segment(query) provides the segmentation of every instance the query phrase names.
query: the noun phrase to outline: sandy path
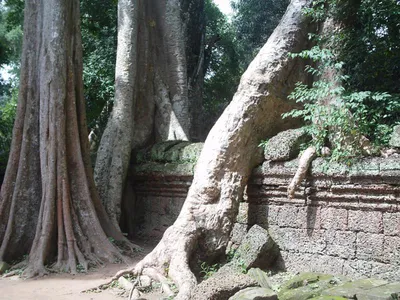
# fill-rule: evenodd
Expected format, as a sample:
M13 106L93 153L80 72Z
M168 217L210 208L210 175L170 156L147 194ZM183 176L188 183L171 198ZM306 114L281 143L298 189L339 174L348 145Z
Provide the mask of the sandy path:
M66 274L53 274L41 278L24 280L16 276L9 278L0 278L0 299L8 300L25 299L29 300L38 299L47 300L54 299L61 300L84 299L88 300L93 299L105 300L118 299L123 299L110 290L107 290L100 293L80 293L84 290L99 285L115 274L115 272L122 268L122 265L109 265L102 268L101 267L92 272L85 274L72 275Z
M68 274L53 274L40 278L23 280L17 276L9 278L0 278L0 300L71 300L76 299L81 300L122 300L123 298L117 295L117 290L106 290L99 293L81 293L82 291L99 285L105 282L118 271L126 267L126 265L120 264L112 264L104 267L100 267L85 274L72 275ZM134 258L133 264L136 262L152 249L150 247L144 247L144 252ZM145 299L162 299L162 295L154 293L143 297Z

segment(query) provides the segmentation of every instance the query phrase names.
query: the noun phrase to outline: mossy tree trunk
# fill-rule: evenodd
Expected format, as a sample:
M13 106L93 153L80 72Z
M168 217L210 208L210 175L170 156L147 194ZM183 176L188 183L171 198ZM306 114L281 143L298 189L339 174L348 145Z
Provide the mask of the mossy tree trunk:
M83 98L82 67L82 51L80 29L79 0L30 0L25 2L24 36L18 106L9 161L0 196L0 259L10 262L29 253L28 265L24 275L31 276L46 274L45 265L54 262L53 269L76 273L78 264L87 269L88 263L97 263L101 261L112 261L124 259L107 237L125 241L120 231L110 222L96 192L90 163L88 139Z

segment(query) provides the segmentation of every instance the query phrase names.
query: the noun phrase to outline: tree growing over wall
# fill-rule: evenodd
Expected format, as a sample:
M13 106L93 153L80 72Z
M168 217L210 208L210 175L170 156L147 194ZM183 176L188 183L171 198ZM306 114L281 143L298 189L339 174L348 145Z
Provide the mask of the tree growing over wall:
M0 196L0 260L11 261L29 253L25 275L29 276L40 275L46 272L45 265L55 260L54 269L76 273L78 264L87 269L89 263L104 261L112 261L124 259L107 237L125 242L122 233L109 220L95 190L89 156L82 78L82 54L79 15L79 1L53 0L49 1L37 0L25 1L24 36L17 115L14 126L11 150L6 173Z
M182 209L175 223L167 229L162 239L152 252L134 267L120 272L113 279L130 272L137 274L149 269L155 270L160 274L170 276L177 284L179 291L176 299L189 299L191 291L196 284L196 279L190 268L189 261L195 250L206 257L214 255L225 249L238 209L239 203L252 168L260 162L258 147L260 140L294 125L281 119L281 114L294 106L287 98L297 81L305 79L298 60L293 60L288 57L288 52L298 52L309 47L307 36L311 30L310 25L302 14L302 9L309 6L312 0L292 0L285 14L276 29L242 77L239 87L232 101L215 125L208 136L196 167L193 181Z
M381 148L387 146L393 126L400 123L400 103L397 86L398 79L396 75L400 61L398 55L398 30L393 29L399 24L400 3L392 0L387 0L377 3L373 1L349 1L332 0L328 1L314 1L314 6L304 11L320 29L317 35L312 35L316 45L311 49L292 55L312 62L305 70L314 76L314 82L310 85L298 84L290 97L303 104L303 109L291 111L285 116L300 117L307 123L306 128L312 137L311 145L304 153L296 176L288 188L289 197L293 196L296 187L304 178L310 162L316 154L328 154L331 160L346 160L349 165L353 160L365 155L379 155Z

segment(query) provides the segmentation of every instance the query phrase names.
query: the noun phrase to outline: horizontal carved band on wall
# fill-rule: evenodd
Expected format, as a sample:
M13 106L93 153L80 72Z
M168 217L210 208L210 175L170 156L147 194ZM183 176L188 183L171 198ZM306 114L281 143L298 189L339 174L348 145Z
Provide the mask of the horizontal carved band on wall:
M371 276L391 280L400 280L400 157L391 158L368 158L357 161L350 166L338 163L329 163L319 158L314 161L310 172L292 200L287 199L286 188L297 168L297 160L285 162L265 162L254 171L248 185L244 199L240 206L236 224L232 233L232 243L238 243L251 224L258 224L268 229L280 249L281 257L277 263L282 268L292 271L314 271L348 275L355 278ZM143 161L134 168L132 177L136 196L136 233L159 238L167 227L172 224L178 215L191 182L195 161Z

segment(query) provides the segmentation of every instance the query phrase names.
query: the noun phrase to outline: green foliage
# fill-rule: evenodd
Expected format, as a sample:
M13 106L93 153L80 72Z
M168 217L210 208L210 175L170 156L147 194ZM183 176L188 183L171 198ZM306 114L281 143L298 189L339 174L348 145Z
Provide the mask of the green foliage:
M230 249L226 254L226 261L228 262L232 261L235 257L236 254L237 256L236 252L237 253L235 249Z
M226 253L226 262L234 262L237 267L241 270L241 273L246 274L247 272L247 266L243 259L240 256L239 252L238 252L235 250L230 250L230 251Z
M117 1L107 1L103 0L91 1L86 0L81 2L82 28L83 53L84 71L83 75L87 117L88 126L90 130L95 129L98 137L100 137L106 125L112 106L114 94L114 84L117 41Z
M3 68L7 65L7 70L12 78L7 81L0 77L0 176L4 174L8 159L11 143L13 126L16 113L17 99L18 98L19 72L20 57L22 49L22 40L23 32L22 28L23 22L23 14L24 0L7 0L0 3L0 67Z
M209 131L224 109L230 102L237 88L242 70L240 66L241 57L237 45L235 38L235 33L234 29L226 17L211 0L205 0L206 29L205 69L203 108L205 116L203 117L208 121L203 125L208 126L205 131ZM217 40L214 44L211 42Z
M16 27L22 26L23 25L24 17L24 0L3 0L1 5L2 7L3 12L6 11L5 20L6 18L6 26L9 31Z
M202 262L200 265L201 270L200 273L200 274L204 280L209 278L215 273L216 273L221 266L221 265L217 263L218 264L209 265L205 262Z
M399 28L400 20L400 2L396 0L383 0L343 1L336 0L332 14L335 19L341 24L343 28L337 38L340 42L340 51L338 51L338 59L345 63L344 70L345 73L351 75L347 83L350 88L354 90L369 90L375 92L386 92L392 94L400 94L400 32Z
M262 147L260 148L265 149L267 147L269 140L267 139L268 140L263 140L259 143L258 147Z
M346 82L347 87L353 90L368 90L374 92L386 92L392 94L400 94L400 32L399 28L400 20L400 2L396 0L383 0L379 1L371 0L355 1L333 0L315 0L312 7L304 10L304 13L316 22L322 22L329 16L338 26L336 32L320 38L329 39L332 43L332 48L336 51L337 59L344 62L343 73L351 75Z
M87 270L86 269L83 265L79 264L77 264L76 269L77 267L77 272L80 273L86 273Z
M327 18L331 18L335 25L335 30L324 35L320 34L312 36L317 44L324 48L317 47L292 56L313 60L315 64L307 67L307 71L318 79L312 86L298 84L291 98L304 104L304 109L291 112L285 116L300 117L307 121L309 131L314 137L313 143L319 150L329 141L333 143L332 159L338 159L360 155L361 147L358 137L365 136L376 145L386 145L393 126L400 123L400 2L396 0L388 0L376 1L372 0L358 1L328 0L315 0L311 8L305 9L304 13L319 25Z
M307 50L297 54L291 54L292 58L299 57L311 60L315 63L306 67L307 72L319 78L310 86L298 82L296 88L289 98L303 105L303 109L297 109L283 115L283 117L301 117L307 124L306 129L313 138L312 143L319 153L330 141L332 150L332 160L341 160L362 155L362 150L360 142L362 136L365 136L379 145L384 145L389 141L390 127L399 122L400 102L398 98L387 93L364 91L349 91L344 88L345 83L350 77L342 75L344 62L336 62L335 57L332 51L315 46L311 50Z
M0 67L7 65L12 69L8 72L15 77L19 77L19 71L20 57L22 50L22 43L23 31L22 27L23 23L23 14L24 0L8 0L1 3L0 6ZM10 87L4 82L0 82L1 94L2 94Z
M375 93L367 91L362 92L354 92L347 95L345 97L346 102L349 109L353 114L354 119L357 120L357 124L361 132L368 138L373 141L378 145L387 145L389 141L391 132L394 125L400 124L400 100L399 96L393 96L385 92L382 93L378 92Z
M244 70L247 66L253 59L272 33L275 28L278 24L286 9L290 1L288 0L233 0L231 3L235 13L233 20L233 24L237 37L236 43L237 43L243 56L241 63Z
M206 120L205 124L206 128L207 133L232 99L240 80L240 77L251 61L266 41L278 23L290 0L265 1L253 0L239 0L231 1L235 14L232 21L222 14L212 0L206 0L205 4L206 24L206 42L218 36L219 40L213 47L212 52L208 53L206 45L204 92L203 108Z
M16 112L18 93L18 88L14 87L9 91L11 92L4 95L0 98L0 174L4 173L7 164L12 138L12 131L15 118Z

